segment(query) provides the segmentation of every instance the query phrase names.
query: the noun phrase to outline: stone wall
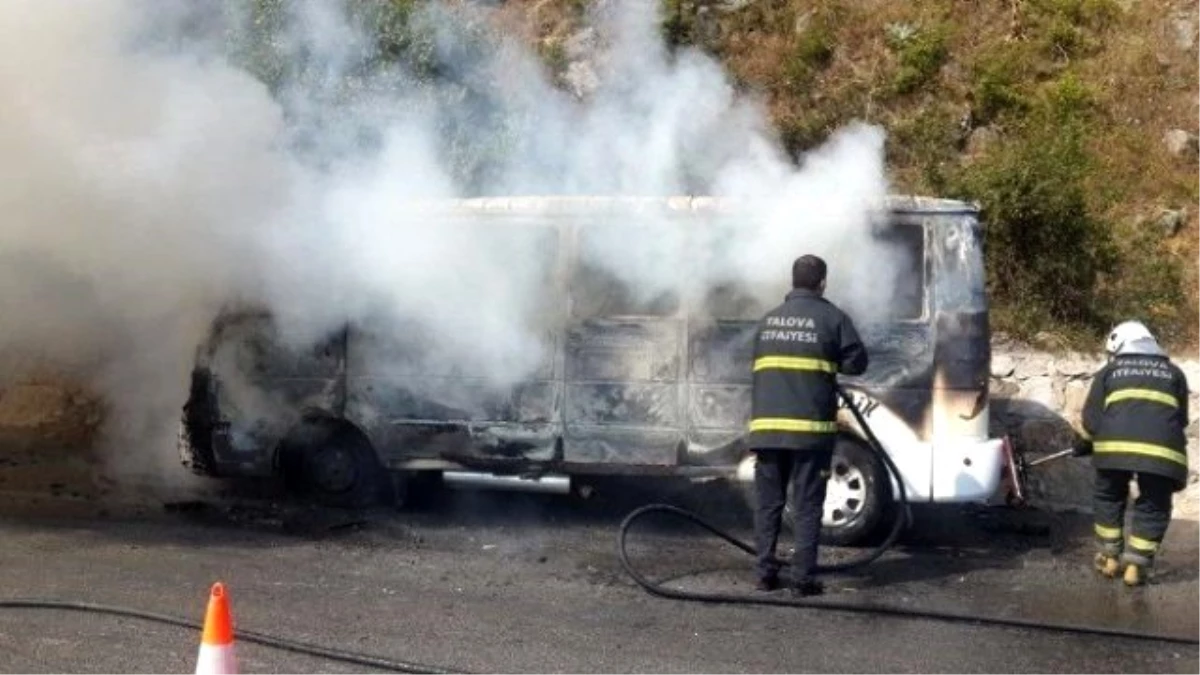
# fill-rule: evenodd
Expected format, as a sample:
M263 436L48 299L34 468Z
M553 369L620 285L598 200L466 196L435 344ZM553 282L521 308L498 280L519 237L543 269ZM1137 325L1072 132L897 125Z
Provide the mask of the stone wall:
M992 434L1009 434L1017 450L1032 459L1068 447L1079 427L1082 408L1094 373L1106 362L1102 355L1076 354L1052 354L1009 345L994 345L992 368ZM1090 509L1091 465L1086 459L1066 458L1030 469L1029 486L1031 499L1046 505ZM1177 495L1178 516L1195 518L1200 487L1197 483L1199 463L1197 459L1200 406L1200 361L1190 356L1174 358L1187 377L1191 394L1189 400L1189 418L1193 421L1187 430L1190 473L1188 489Z

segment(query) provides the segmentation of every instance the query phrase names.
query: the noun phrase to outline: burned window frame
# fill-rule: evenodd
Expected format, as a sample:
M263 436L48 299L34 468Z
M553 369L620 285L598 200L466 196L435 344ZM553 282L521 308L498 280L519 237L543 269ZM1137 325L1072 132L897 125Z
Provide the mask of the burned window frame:
M653 321L675 320L685 315L688 309L687 297L681 291L684 287L684 264L687 259L688 246L687 223L677 217L631 213L617 215L621 222L613 223L613 217L578 218L570 224L567 240L569 248L565 257L567 266L563 274L563 281L566 297L566 316L570 322L626 320ZM630 227L636 229L638 218L652 218L668 222L682 233L676 248L681 264L676 265L676 290L661 294L655 298L655 303L664 296L670 296L670 310L652 313L643 311L627 312L581 312L577 300L580 296L580 276L583 271L589 269L605 271L605 276L620 283L618 275L609 272L601 265L582 265L584 245L584 232L606 227Z
M521 232L541 255L538 265L544 265L541 281L536 286L539 297L528 299L536 314L536 327L553 350L558 348L559 334L568 301L563 280L566 273L565 259L569 252L567 228L555 219L539 215L519 214L478 214L453 214L443 219L442 225L461 226L469 236L474 228L492 231ZM437 333L411 317L390 317L368 314L353 323L352 329L358 341L375 342L383 348L396 350L411 369L406 375L414 378L455 379L466 381L472 378L454 365L447 367L429 366L426 356L437 344ZM556 368L554 358L541 367L534 379L544 379ZM406 335L405 339L395 340L392 335ZM548 243L550 250L541 249Z
M888 315L887 322L894 324L922 324L930 322L932 311L931 304L933 297L930 283L932 279L932 257L930 253L932 223L927 216L893 212L888 218L885 224L876 230L876 236L885 235L887 231L905 227L911 227L919 229L921 233L919 250L916 251L919 262L912 266L921 271L918 285L920 313L915 315ZM907 240L900 239L899 243L903 246L907 246ZM893 294L893 306L897 296Z
M735 241L744 236L742 224L747 215L743 213L718 211L704 214L692 214L689 219L685 245L687 274L706 279L706 283L688 289L685 300L685 311L689 321L702 325L715 323L728 324L742 324L757 323L773 305L770 301L758 298L752 293L746 293L742 280L731 274L721 283L715 283L714 267L728 269L729 262L715 252L727 243L725 238L712 236L724 233ZM743 314L713 312L712 296L720 289L735 289L753 302L753 311Z
M921 324L930 322L934 298L931 283L933 276L933 265L930 253L934 226L925 216L892 211L884 222L872 229L872 236L880 239L884 245L899 245L908 253L916 253L917 261L909 268L920 270L918 283L919 298L917 302L908 304L921 309L918 314L888 315L886 322L896 324ZM706 289L703 295L688 299L687 315L692 319L703 318L707 320L729 323L754 322L773 307L770 302L757 305L752 313L744 314L711 312L710 293L721 286L714 286ZM691 263L703 265L710 254L708 238L702 236L689 236L687 244ZM910 240L902 235L894 239L883 239L888 233L906 227L918 228L921 233L919 247L909 247ZM697 228L713 226L713 220L697 223ZM893 295L893 305L897 304Z

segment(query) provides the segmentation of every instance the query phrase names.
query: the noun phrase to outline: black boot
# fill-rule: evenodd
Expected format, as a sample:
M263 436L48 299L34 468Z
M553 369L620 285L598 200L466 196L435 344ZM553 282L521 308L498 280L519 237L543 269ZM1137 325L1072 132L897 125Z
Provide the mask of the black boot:
M824 586L821 582L810 579L799 581L791 590L791 594L795 597L806 597L824 594Z
M780 585L779 580L777 576L769 576L760 578L757 583L755 589L762 592L770 592L778 589Z

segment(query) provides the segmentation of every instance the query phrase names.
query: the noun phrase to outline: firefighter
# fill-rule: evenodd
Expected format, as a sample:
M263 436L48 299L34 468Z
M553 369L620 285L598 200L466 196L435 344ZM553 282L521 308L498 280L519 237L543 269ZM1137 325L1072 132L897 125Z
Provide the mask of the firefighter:
M1083 431L1074 448L1077 456L1091 456L1095 472L1094 495L1094 529L1099 548L1094 561L1095 569L1104 577L1115 578L1125 563L1123 579L1128 586L1144 585L1170 521L1173 494L1185 486L1188 473L1185 430L1188 424L1188 387L1184 374L1169 358L1147 327L1136 321L1127 321L1116 326L1106 340L1109 362L1095 375L1082 414ZM1128 534L1124 527L1130 481L1136 477L1138 489Z
M758 326L754 347L752 407L747 446L756 456L755 481L757 504L754 521L756 538L758 591L771 591L778 588L780 563L774 556L789 484L791 484L795 526L795 553L791 566L792 594L805 596L823 593L823 585L815 579L818 543L828 476L837 434L836 373L855 375L865 372L869 357L851 319L825 297L827 264L817 256L805 255L795 260L792 269L792 287L783 303L766 314Z

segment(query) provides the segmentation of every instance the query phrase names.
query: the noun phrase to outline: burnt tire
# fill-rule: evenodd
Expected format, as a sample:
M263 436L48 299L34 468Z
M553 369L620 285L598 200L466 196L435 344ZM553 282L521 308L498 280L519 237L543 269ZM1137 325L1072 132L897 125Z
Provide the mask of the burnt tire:
M386 471L380 464L367 440L355 431L335 428L304 434L285 443L280 452L280 467L285 486L292 493L302 498L310 499L324 506L344 508L365 508L380 503L389 488Z

